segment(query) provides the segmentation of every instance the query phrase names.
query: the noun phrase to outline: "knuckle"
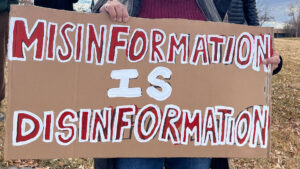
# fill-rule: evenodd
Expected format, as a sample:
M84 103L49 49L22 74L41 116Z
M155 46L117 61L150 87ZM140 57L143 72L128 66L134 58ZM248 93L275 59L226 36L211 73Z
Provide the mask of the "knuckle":
M111 17L116 17L116 13L115 12L111 12L109 13Z
M120 5L116 5L115 8L118 10L122 10L122 7Z
M118 2L115 3L116 6L120 6L122 4Z
M280 62L280 58L278 58L276 60L278 64Z
M108 5L104 8L106 8L106 10L111 11L112 10L112 6L110 5Z
M125 17L128 17L129 15L127 10L124 10L123 13Z

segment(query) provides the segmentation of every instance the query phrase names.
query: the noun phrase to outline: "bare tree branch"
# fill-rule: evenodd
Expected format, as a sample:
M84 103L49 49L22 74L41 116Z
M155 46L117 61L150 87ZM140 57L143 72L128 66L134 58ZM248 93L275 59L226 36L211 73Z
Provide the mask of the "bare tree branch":
M258 17L260 25L261 27L265 22L274 20L274 17L270 15L270 11L268 6L264 6L263 8L258 9Z

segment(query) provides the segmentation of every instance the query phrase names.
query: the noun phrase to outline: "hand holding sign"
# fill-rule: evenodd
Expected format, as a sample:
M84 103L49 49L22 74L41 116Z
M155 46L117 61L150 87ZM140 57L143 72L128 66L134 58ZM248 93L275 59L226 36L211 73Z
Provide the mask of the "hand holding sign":
M275 51L272 57L267 59L262 60L262 63L265 64L271 64L272 70L275 70L278 66L280 62L280 56L278 52L276 51Z
M100 9L99 11L100 13L105 12L107 12L110 16L112 20L120 22L127 22L129 19L129 15L126 6L121 3L117 0L112 0L114 1L109 1L104 4Z

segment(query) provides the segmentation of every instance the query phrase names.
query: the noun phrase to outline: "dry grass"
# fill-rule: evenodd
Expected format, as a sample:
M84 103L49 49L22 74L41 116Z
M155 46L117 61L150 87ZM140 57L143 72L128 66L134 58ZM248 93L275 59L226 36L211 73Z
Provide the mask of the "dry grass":
M241 168L274 169L278 168L287 169L296 169L300 168L300 39L275 39L275 46L279 53L283 56L284 64L282 71L277 75L273 77L273 112L272 116L271 139L272 145L270 159L231 159L230 162L231 169ZM3 161L4 123L0 121L0 148L0 168L12 166L24 167L25 166L47 168L91 168L93 163L91 159L65 159L43 160L27 160ZM4 101L3 105L0 109L2 112L6 112L6 101Z

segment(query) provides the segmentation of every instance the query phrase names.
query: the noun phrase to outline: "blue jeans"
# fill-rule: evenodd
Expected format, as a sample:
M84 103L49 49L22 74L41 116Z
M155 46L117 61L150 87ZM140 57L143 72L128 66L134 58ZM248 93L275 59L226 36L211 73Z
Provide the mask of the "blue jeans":
M210 167L211 159L209 158L120 158L116 159L116 165L115 169L163 169L164 166L165 168L166 169L209 169Z

